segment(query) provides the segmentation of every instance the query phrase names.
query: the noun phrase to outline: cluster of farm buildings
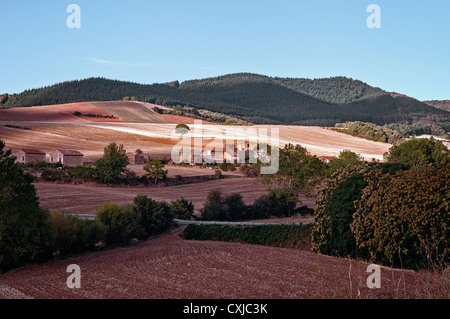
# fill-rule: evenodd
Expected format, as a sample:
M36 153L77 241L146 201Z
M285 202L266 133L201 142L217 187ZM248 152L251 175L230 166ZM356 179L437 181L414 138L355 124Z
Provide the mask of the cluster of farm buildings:
M40 150L24 148L11 150L16 157L16 162L26 164L42 162L56 163L60 162L63 167L71 167L81 165L84 163L84 155L80 152L76 150L58 149L48 154ZM250 145L246 143L245 145L240 145L233 150L228 149L224 149L218 152L213 148L206 148L202 150L200 162L195 158L195 154L191 152L185 153L181 152L179 153L181 162L189 163L191 165L197 165L203 163L209 163L236 162L241 163L250 157ZM128 151L127 155L130 164L145 164L150 159L149 155L142 152L136 153L129 153ZM333 159L333 157L325 156L321 156L320 159L326 163L327 163ZM257 157L261 154L255 154Z
M83 165L84 159L84 155L80 152L76 150L72 150L58 149L48 154L40 150L24 148L12 150L12 154L16 157L16 162L26 164L42 162L56 163L61 162L62 166L70 167L79 165Z
M19 149L13 149L12 153L16 158L16 162L25 164L29 164L41 162L57 163L60 162L63 167L72 167L84 164L84 154L76 150L58 149L48 154L40 150L35 149L23 148ZM126 153L127 157L129 158L130 164L144 164L149 159L149 155L142 153L138 154L130 153Z

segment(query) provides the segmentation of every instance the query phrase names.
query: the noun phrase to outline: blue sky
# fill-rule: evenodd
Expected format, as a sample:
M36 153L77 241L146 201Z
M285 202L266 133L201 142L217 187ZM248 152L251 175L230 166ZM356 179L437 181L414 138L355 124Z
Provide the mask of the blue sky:
M415 0L219 0L164 0L154 1L132 0L123 1L75 0L1 0L0 32L2 40L0 48L0 93L18 93L26 89L40 87L64 81L98 76L147 84L189 80L239 72L252 72L271 76L313 78L345 76L360 80L389 91L399 92L420 99L450 99L450 0L419 1ZM365 10L372 2L381 8L381 29L369 29L365 23L369 15ZM81 7L81 29L67 28L67 6L73 3Z

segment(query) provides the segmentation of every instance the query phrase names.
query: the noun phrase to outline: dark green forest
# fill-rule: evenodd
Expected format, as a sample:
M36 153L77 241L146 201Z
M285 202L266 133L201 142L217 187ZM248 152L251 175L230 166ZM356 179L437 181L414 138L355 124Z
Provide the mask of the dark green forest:
M127 96L132 96L141 101L167 106L191 107L225 114L258 124L279 124L333 126L338 123L353 121L371 122L378 125L395 124L393 128L414 127L419 124L423 132L428 131L423 127L445 132L450 130L450 112L431 106L409 97L389 93L360 81L342 77L318 79L284 78L266 76L248 73L240 73L204 79L181 82L175 81L163 84L143 84L98 78L91 78L60 83L47 87L29 90L0 99L0 106L4 108L58 104L85 101L104 101L121 100Z

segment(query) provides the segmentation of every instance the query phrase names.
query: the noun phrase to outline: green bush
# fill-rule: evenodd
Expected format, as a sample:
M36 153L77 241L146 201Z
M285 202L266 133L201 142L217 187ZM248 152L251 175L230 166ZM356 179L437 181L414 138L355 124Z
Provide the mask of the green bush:
M224 161L224 162L219 165L220 169L224 172L230 171L234 171L235 169L235 167L233 163L228 163Z
M367 186L361 199L356 204L357 210L351 227L355 235L357 245L369 251L372 257L385 264L416 269L437 267L443 270L450 261L450 186L448 182L450 178L450 166L441 169L426 167L400 172L395 175L384 174L380 170L376 170L366 175Z
M334 158L329 162L327 166L328 168L328 172L330 176L337 172L338 170L342 169L355 167L359 167L364 165L364 162L363 158L359 155L349 150L345 150L341 152L340 153L339 157L335 158Z
M257 163L253 164L243 164L239 167L239 171L247 177L258 177L260 174L260 170L261 168L260 163Z
M201 210L200 220L226 221L231 221L232 219L230 215L229 208L225 201L224 197L225 197L220 189L213 189L208 192L207 198Z
M105 234L105 230L101 224L97 221L93 220L84 219L80 217L66 214L60 211L50 211L48 214L48 224L46 240L43 246L43 257L46 259L53 257L66 257L72 255L83 253L97 249L98 244L104 239Z
M436 167L438 168L448 166L450 165L450 151L440 140L423 138L409 140L399 145L391 147L387 156L387 161L390 163L396 163L405 165L409 168L416 169L422 167Z
M230 221L245 220L249 218L247 205L243 202L242 195L238 193L234 193L229 195L224 195L220 189L212 189L208 194L207 199L202 209L200 210L201 214L199 220L226 221Z
M170 202L170 209L175 218L179 219L190 220L192 219L194 211L194 206L192 202L187 200L182 197L178 199Z
M156 201L144 195L139 195L134 198L133 202L134 204L133 209L135 214L139 216L140 226L147 237L156 235L161 233L172 227L174 215L171 211L170 206L166 202L162 202Z
M51 163L43 161L39 161L37 162L29 163L23 164L25 163L21 163L20 165L25 168L42 169L61 168L62 166L61 162L53 163Z
M238 193L234 193L229 195L224 195L220 189L212 189L209 193L202 209L200 210L201 214L199 220L224 221L239 221L253 219L264 219L272 217L289 217L300 212L296 207L297 202L294 197L287 194L281 189L271 189L268 194L260 197L251 205L247 205L243 202L242 195Z
M223 177L222 171L218 169L216 170L215 171L215 177L218 179L222 179Z
M115 246L125 245L128 244L131 238L141 235L140 228L140 217L135 211L131 205L127 205L123 207L119 207L117 204L111 203L104 203L97 210L96 218L105 228L106 233L105 236L105 241L106 245Z
M55 181L66 182L70 180L71 178L67 173L65 170L59 169L47 169L42 172L41 176L42 180L46 181L55 182Z
M234 193L224 197L223 201L224 203L228 208L229 213L228 214L231 220L233 221L244 220L248 219L248 207L243 201L242 195L239 193Z
M379 169L386 174L394 174L398 171L406 168L402 165L392 164L381 164L373 168L367 167L349 167L334 174L332 179L325 181L325 187L320 190L316 202L317 206L314 215L316 222L312 230L312 240L313 250L324 254L343 257L349 256L353 258L358 257L364 258L368 257L367 251L356 245L356 241L353 233L350 228L356 211L355 202L360 199L367 184L365 174L372 169Z
M287 217L292 216L297 213L296 208L297 201L294 196L291 196L281 189L270 189L268 194L260 197L249 207L249 218L254 219L264 219L272 217Z
M317 207L315 211L315 219L316 223L312 231L312 240L314 250L324 254L343 257L352 257L361 256L361 252L358 250L354 236L350 229L350 225L353 221L353 216L356 211L354 204L355 201L361 198L362 192L367 183L364 179L363 171L353 170L341 173L335 180L328 183L325 189L320 192L317 201Z
M95 168L86 166L78 165L79 166L70 167L67 171L68 175L73 179L77 179L83 181L94 181L95 179Z
M295 213L303 216L310 215L314 215L315 210L305 205L295 209Z

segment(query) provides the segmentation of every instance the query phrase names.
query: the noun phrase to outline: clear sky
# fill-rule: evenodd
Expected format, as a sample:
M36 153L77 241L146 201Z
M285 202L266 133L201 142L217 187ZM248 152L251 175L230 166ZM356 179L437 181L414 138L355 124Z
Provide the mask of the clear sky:
M0 93L18 93L26 89L45 86L64 81L98 76L147 84L189 80L240 72L252 72L271 76L313 78L344 76L358 79L388 91L400 92L421 100L432 99L450 99L450 0L442 0L192 0L128 0L124 1L76 0L0 0L0 39ZM370 14L366 10L369 4L378 4L381 10L381 29L369 29L366 22ZM65 10L72 3L81 7L81 28L68 29L66 21L70 14Z

